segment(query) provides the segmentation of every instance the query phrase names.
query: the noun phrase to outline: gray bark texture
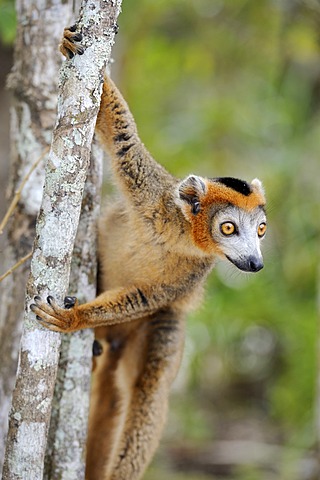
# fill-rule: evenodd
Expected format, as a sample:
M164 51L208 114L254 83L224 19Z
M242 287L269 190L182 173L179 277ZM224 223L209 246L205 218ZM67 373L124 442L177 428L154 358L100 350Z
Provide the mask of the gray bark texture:
M71 3L66 3L62 0L53 2L44 7L42 0L17 0L16 4L18 24L14 56L14 66L7 82L12 93L10 130L11 135L10 175L7 196L10 201L25 177L50 142L56 117L58 74L61 63L61 57L58 48L64 22L71 22L73 14ZM22 330L26 280L31 267L29 260L0 284L0 463L0 472L2 471L5 443L8 425L8 417L17 368L19 345ZM5 249L2 253L0 262L1 274L31 251L34 238L36 216L40 206L44 174L43 161L29 179L23 190L22 195L5 232L6 236Z
M45 470L44 479L51 480L55 479L78 480L85 478L85 448L89 407L89 398L92 363L92 347L94 336L93 331L88 329L76 332L69 335L63 335L58 371L53 402L45 463ZM80 219L72 259L69 293L77 297L81 303L95 298L96 294L97 260L96 254L97 228L97 219L100 208L100 191L102 176L102 164L103 156L101 148L93 141L91 153L91 159L83 197Z
M100 1L91 0L83 3L78 26L84 36L85 53L63 64L60 77L60 96L58 102L58 116L46 168L43 198L36 226L36 236L31 264L31 272L27 285L24 322L16 383L13 395L3 475L3 479L42 479L44 474L44 462L49 426L52 401L59 357L61 339L60 335L39 327L29 307L35 294L45 297L50 293L62 303L63 298L69 291L68 285L72 253L77 230L95 123L100 101L101 84L104 67L109 59L116 29L116 22L121 4L120 0ZM80 366L75 374L65 371L64 377L66 381L64 391L78 378ZM81 366L82 360L73 345L71 355ZM62 477L55 473L51 478L76 478L73 473L64 472ZM61 466L54 467L55 460L48 469L57 472ZM76 347L80 345L83 333L74 342ZM56 438L53 450L60 451ZM65 25L66 17L60 21L60 27ZM48 76L54 75L45 66ZM62 399L64 394L60 392L56 397ZM51 54L52 43L46 52ZM80 274L82 281L87 274ZM39 14L40 6L38 11L32 11L35 15Z

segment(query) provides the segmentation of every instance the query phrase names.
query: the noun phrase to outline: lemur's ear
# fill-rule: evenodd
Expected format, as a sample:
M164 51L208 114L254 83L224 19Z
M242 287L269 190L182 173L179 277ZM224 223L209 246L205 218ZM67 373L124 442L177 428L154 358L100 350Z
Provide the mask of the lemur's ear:
M262 195L264 195L264 189L262 183L259 179L256 178L252 180L251 185L253 189L254 190Z
M191 214L195 215L200 212L201 207L200 205L201 197L206 194L207 190L205 179L195 175L190 175L182 181L178 186L178 196L179 200L178 202L181 207L189 206L188 210L190 211L190 205L191 207ZM183 208L184 215L186 213L185 208Z

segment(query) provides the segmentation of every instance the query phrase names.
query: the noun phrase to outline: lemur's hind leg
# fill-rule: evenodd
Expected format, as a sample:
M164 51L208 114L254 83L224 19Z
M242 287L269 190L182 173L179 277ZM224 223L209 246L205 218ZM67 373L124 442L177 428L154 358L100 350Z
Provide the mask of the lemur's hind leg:
M122 434L112 462L108 467L105 480L139 480L151 460L159 441L166 418L169 388L177 373L180 363L184 340L184 320L172 311L160 311L148 319L146 345L146 354L143 368L134 386Z
M105 479L107 469L112 462L120 439L127 414L128 407L131 403L132 391L142 367L146 348L146 334L147 328L146 317L126 325L98 328L95 332L96 337L103 346L103 353L96 360L96 367L93 374L90 404L89 424L87 445L86 476L87 480Z
M86 474L86 479L93 480L103 478L103 473L106 469L116 435L117 427L121 413L121 393L118 388L116 380L117 372L120 360L125 346L123 341L115 339L113 344L104 345L103 352L95 361L91 393L89 423L87 445Z

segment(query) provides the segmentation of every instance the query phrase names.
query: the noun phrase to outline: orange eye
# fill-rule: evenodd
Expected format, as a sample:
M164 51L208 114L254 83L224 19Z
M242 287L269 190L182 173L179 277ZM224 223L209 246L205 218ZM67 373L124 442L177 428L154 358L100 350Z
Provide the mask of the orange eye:
M263 222L259 225L258 230L258 235L260 238L264 236L267 228L267 226L265 222Z
M235 225L231 222L225 222L220 225L220 230L223 235L228 236L229 236L235 233Z

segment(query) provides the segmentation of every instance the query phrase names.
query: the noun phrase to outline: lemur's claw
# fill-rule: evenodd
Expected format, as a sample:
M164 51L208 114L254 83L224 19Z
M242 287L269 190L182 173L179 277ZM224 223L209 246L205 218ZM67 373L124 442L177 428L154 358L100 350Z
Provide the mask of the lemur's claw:
M64 29L62 41L60 45L60 49L61 53L69 59L72 59L76 54L81 55L84 53L84 49L82 45L76 43L82 42L83 36L80 32L76 32L77 28L77 24L72 26Z
M47 299L48 304L50 305L54 302L54 298L52 296L48 296Z

